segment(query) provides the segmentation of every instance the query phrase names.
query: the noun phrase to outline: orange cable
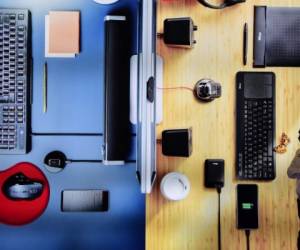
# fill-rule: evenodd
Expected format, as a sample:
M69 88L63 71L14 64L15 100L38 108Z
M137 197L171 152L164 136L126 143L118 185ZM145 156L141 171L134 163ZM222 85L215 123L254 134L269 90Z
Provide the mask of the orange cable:
M177 87L165 87L163 88L157 87L157 89L162 90L172 90L183 89L188 90L194 92L194 89L191 88L186 86L179 86Z

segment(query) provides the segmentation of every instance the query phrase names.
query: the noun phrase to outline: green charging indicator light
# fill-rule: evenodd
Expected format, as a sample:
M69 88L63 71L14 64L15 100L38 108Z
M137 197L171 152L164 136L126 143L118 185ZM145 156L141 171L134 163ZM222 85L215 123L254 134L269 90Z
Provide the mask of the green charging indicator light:
M246 210L249 210L253 208L254 204L250 203L242 203L242 208Z

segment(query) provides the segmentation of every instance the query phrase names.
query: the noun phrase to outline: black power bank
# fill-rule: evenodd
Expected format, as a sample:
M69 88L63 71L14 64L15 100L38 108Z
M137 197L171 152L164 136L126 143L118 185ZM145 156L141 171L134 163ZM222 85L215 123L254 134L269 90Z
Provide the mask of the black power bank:
M238 229L257 229L258 227L258 186L255 184L241 184L237 185L237 225Z
M222 188L224 185L224 167L225 163L224 160L218 159L207 159L205 162L205 187L210 188Z

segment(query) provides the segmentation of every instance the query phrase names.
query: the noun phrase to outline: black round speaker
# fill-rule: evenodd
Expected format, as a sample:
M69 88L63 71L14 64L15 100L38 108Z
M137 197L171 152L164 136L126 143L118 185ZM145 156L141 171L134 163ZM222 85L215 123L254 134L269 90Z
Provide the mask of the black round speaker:
M64 169L67 163L67 158L65 154L63 152L59 151L52 151L45 156L44 160L44 164L48 167L53 168L57 168L55 169L60 170Z

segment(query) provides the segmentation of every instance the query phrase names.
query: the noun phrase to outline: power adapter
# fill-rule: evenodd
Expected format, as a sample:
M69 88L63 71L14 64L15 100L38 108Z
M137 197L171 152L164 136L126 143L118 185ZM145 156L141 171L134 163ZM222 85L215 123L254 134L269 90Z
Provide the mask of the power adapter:
M166 130L162 132L162 151L163 155L167 156L188 157L191 155L192 151L192 128L188 128L190 129L180 129Z
M205 186L208 188L222 188L224 185L224 160L216 159L209 159L205 161Z
M205 161L205 187L210 188L216 188L218 193L218 249L221 250L221 198L220 200L222 186L223 188L224 186L224 167L225 163L224 160L218 159L209 159Z
M163 37L164 43L171 46L182 47L191 48L196 42L194 39L194 31L196 31L198 27L194 25L193 20L189 17L183 17L181 18L173 18L165 19L164 22L164 30Z

